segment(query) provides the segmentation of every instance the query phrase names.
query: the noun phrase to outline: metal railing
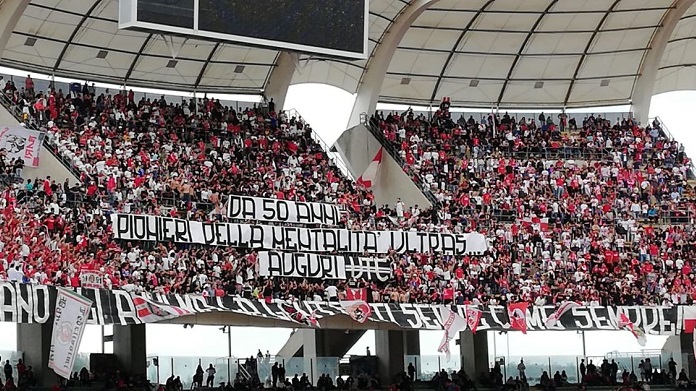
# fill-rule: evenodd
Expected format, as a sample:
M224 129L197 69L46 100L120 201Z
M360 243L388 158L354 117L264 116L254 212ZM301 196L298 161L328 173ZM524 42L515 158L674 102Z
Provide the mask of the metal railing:
M423 194L434 207L440 204L440 203L429 187L429 185L424 182L420 175L413 170L401 157L399 153L396 149L393 144L388 141L380 129L376 127L370 122L370 117L365 113L361 113L361 122L372 134L395 161L401 166L403 170L417 186Z
M332 163L347 177L353 180L355 179L340 155L337 153L331 151L331 146L310 126L311 131L311 135L314 140L324 151L329 158ZM302 118L301 114L295 109L282 110L283 112L289 119L294 117L298 119Z
M57 143L50 137L44 137L42 146L47 150L72 174L79 180L84 176L91 178L90 174L85 172L81 172L73 165L71 161L60 153ZM30 116L25 120L19 107L12 102L4 93L0 93L0 104L6 108L15 119L29 129L44 132L41 128L34 117ZM351 175L345 164L338 154L332 153L330 147L316 131L310 127L312 139L323 149L330 161L346 175L351 179ZM183 200L174 193L169 197L162 196L157 198L163 205L174 206ZM299 121L302 117L296 109L284 110L284 114L289 118L295 117ZM205 210L212 210L213 204L202 202L197 202L197 206L206 206ZM195 128L186 128L181 133ZM5 180L3 176L0 180ZM179 134L180 138L184 135Z
M17 121L29 129L42 132L39 125L34 120L31 116L25 122L19 107L12 102L4 93L0 93L0 102ZM49 137L44 137L42 146L47 150L59 161L65 166L65 168L79 180L81 178L81 174L71 163L61 156L56 147L50 144Z
M648 123L652 126L653 121L656 120L660 123L660 131L665 138L671 142L679 142L672 134L667 127L664 122L658 115L652 118L648 118ZM693 160L689 159L689 169L687 172L687 179L696 179L696 166L694 166Z

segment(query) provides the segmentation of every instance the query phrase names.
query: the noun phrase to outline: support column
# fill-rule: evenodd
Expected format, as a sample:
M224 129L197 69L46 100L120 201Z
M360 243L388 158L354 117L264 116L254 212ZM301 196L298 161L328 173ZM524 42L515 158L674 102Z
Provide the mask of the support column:
M285 108L284 103L298 63L299 57L297 53L281 52L273 69L271 75L265 88L264 95L269 101L272 97L274 100L276 111L291 108Z
M639 76L636 82L632 98L632 102L634 117L644 125L647 124L650 106L656 79L664 52L669 41L681 18L696 1L696 0L678 0L672 9L666 10L666 13L651 41L646 54L639 71Z
M380 379L382 386L389 386L393 381L395 376L400 373L405 372L407 356L418 356L420 353L420 348L419 331L383 330L375 330L376 353L378 360L378 367ZM416 368L417 374L421 368ZM416 367L420 361L416 360Z
M332 377L339 376L339 362L353 346L364 335L365 330L314 329L313 329L297 329L290 337L286 343L279 351L275 359L289 366L291 360L296 362L301 359L303 364L303 370L314 384L322 373L327 373ZM288 373L289 377L295 373Z
M14 30L19 19L25 11L31 0L6 0L1 4L0 21L0 25L4 26L0 34L0 55L4 52L11 35Z
M476 381L480 379L482 374L486 374L490 371L490 367L488 349L488 333L484 331L474 334L470 330L466 330L459 333L459 341L461 356L461 363L462 367L469 377Z
M113 350L115 355L122 364L125 371L133 375L146 374L147 370L146 337L146 332L144 323L137 325L129 325L127 326L113 325Z
M349 129L356 125L360 124L360 113L366 113L371 116L376 108L385 76L396 50L404 36L415 20L427 9L440 0L415 0L405 9L391 25L383 40L379 44L372 57L369 61L359 86L355 103L348 123L346 129Z
M317 339L316 340L317 330L313 329L304 329L301 331L303 342L303 353L304 371L307 375L312 385L316 384L315 378L317 378Z
M690 379L696 376L696 360L694 355L693 338L693 334L687 334L683 333L678 336L679 340L681 357L673 357L676 361L681 358L681 365L686 371L686 372Z
M17 349L23 353L24 362L27 367L31 367L39 385L46 388L51 387L59 382L59 378L52 370L48 368L48 362L50 351L52 332L52 321L42 324L17 324Z

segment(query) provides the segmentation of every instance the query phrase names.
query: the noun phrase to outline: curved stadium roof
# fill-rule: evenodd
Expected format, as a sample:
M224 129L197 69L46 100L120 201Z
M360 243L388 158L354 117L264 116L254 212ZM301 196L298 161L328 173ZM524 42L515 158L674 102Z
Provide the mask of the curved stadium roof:
M447 95L459 106L573 106L627 103L632 97L646 56L667 12L675 6L676 0L439 0L418 16L399 44L387 72L379 101L427 105ZM32 0L15 27L0 61L2 65L59 76L149 87L231 93L260 93L264 91L279 57L279 51L118 29L118 0ZM696 45L696 5L683 16L667 46L658 74L655 92L696 88ZM292 83L312 82L329 84L356 93L372 57L364 61L344 61L301 55ZM370 49L373 55L398 17L412 0L370 0Z

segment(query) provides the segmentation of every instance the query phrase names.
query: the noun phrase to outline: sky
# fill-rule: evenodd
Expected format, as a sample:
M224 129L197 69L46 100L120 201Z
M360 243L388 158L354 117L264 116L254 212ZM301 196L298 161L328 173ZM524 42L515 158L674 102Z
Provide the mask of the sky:
M333 144L345 129L355 96L337 88L313 84L291 86L286 99L285 109L296 109L311 125L327 145ZM147 350L149 356L188 356L225 357L229 355L228 338L218 327L202 326L186 329L179 325L149 325L147 329ZM491 356L531 356L583 355L583 336L575 332L531 332L527 335L516 333L489 333L489 352ZM683 114L691 112L696 105L696 91L663 93L653 98L650 117L659 116L666 127L680 142L684 143L687 151L696 154L696 141L690 119ZM653 351L661 349L667 337L661 336L649 336L647 347L640 347L629 332L598 332L585 333L585 352L587 356L601 356L613 352L636 353L646 350ZM291 333L291 329L233 328L231 352L234 357L245 357L255 354L259 349L263 352L277 353ZM102 353L102 327L89 325L79 350L86 353ZM0 323L0 352L16 350L16 324ZM437 356L437 347L442 337L442 331L421 332L421 355ZM362 356L368 347L375 353L374 332L368 332L348 353ZM226 98L239 102L258 102L259 96L231 96ZM594 113L627 111L625 107L610 109L595 108L587 110ZM0 74L26 76L25 72L0 67ZM402 111L406 108L381 105L377 109ZM112 352L112 347L107 342L105 352ZM160 91L142 90L156 96ZM97 84L98 87L111 88L115 86ZM172 343L172 341L187 341L184 343ZM33 74L37 80L43 76ZM470 113L475 110L462 110ZM110 331L107 325L106 334Z

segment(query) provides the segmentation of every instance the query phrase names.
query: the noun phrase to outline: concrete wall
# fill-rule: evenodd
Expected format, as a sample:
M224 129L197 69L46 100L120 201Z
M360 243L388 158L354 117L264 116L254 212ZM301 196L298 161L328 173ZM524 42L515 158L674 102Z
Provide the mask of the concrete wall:
M383 155L382 163L377 175L376 183L373 189L377 205L380 206L386 204L393 207L399 197L408 206L419 205L419 207L424 208L430 205L428 200L395 160L385 151ZM349 171L357 178L361 176L377 153L382 144L374 137L366 127L361 124L345 131L334 145L348 167Z
M483 375L487 375L490 369L489 355L488 350L488 333L484 331L475 334L469 330L459 332L460 348L460 352L462 367L470 378L477 380Z
M127 326L113 325L113 339L114 353L129 374L134 375L145 374L147 370L146 332L145 324L129 325Z
M52 153L43 147L40 152L40 163L38 168L24 168L22 175L23 179L45 178L46 176L50 176L58 183L63 183L67 177L71 184L77 182L78 180ZM0 105L0 126L21 126L19 122L5 107Z
M342 358L364 334L367 330L306 329L297 329L288 339L285 344L278 352L277 356L289 358L292 357L300 357L304 355L312 355L312 352L304 351L304 346L308 337L314 340L314 355L317 357L337 357Z
M392 384L394 377L398 374L406 371L407 367L405 363L406 356L420 355L420 346L419 331L407 331L377 330L375 333L375 342L376 352L378 359L379 374L382 385L387 385ZM416 368L416 373L418 373L419 368Z
M31 366L39 385L46 387L50 387L59 382L59 377L47 366L50 352L53 322L52 316L48 323L40 324L17 324L17 349L23 353L24 361L27 366Z

